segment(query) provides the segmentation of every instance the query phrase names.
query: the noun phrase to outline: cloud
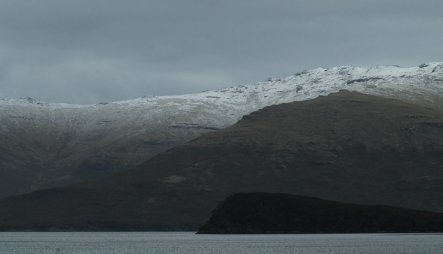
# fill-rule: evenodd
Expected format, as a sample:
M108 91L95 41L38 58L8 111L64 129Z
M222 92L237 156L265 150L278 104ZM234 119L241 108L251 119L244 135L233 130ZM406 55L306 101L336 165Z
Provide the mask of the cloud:
M358 65L365 66L389 64L404 66L415 66L423 62L442 61L443 29L443 2L437 1L394 0L390 1L373 0L251 1L206 1L200 0L180 1L176 0L154 1L79 0L69 1L42 0L37 1L5 0L0 3L0 97L30 97L46 101L78 103L93 103L137 98L146 93L160 95L190 93L226 86L240 85L264 80L270 77L287 76L304 69L342 65Z

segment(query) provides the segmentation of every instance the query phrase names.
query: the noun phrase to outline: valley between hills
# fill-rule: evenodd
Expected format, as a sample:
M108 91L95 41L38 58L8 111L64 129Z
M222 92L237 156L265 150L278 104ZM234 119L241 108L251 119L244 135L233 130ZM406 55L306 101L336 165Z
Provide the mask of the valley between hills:
M65 187L39 190L23 195L12 196L0 200L0 230L32 230L39 231L72 230L111 230L176 231L197 230L210 218L212 210L229 195L240 192L282 192L356 204L385 205L443 213L443 141L443 113L440 107L402 101L397 99L342 90L335 93L313 99L268 106L244 116L232 126L209 132L188 142L159 153L140 165L89 183L81 183Z

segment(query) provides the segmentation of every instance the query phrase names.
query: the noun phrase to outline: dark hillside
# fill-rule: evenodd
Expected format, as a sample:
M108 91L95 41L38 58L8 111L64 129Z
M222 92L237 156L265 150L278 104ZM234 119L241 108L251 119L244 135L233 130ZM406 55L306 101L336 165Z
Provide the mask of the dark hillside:
M297 102L268 107L246 116L236 124L228 128L208 133L184 145L171 149L152 158L142 165L97 182L65 188L38 191L27 195L12 197L0 201L0 228L4 230L28 228L42 230L57 228L76 230L197 230L210 216L210 212L220 200L234 193L243 192L281 192L351 203L400 206L405 208L443 212L443 119L443 115L440 111L405 103L400 101L345 91L308 101Z
M412 232L443 232L443 214L385 206L360 205L323 200L318 198L306 197L288 194L274 193L239 193L227 197L225 201L219 203L208 222L203 225L197 233L202 234L230 234L305 233L362 233L395 232L399 233Z

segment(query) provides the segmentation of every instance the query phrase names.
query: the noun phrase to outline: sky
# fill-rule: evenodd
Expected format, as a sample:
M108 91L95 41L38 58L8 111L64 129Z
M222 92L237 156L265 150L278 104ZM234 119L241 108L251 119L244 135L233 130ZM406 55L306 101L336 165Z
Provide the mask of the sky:
M74 0L70 1L50 0L0 0L0 98L19 98L30 97L40 101L85 104L133 99L148 95L179 95L264 81L269 78L289 76L297 72L321 67L352 66L398 65L402 67L413 67L423 63L443 61L443 0L222 0Z

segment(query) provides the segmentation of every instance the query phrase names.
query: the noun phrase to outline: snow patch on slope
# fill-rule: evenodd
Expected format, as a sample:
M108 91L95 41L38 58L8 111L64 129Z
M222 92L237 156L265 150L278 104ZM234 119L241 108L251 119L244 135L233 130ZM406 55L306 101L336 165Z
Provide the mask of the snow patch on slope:
M131 100L85 105L80 105L60 103L50 103L33 100L32 98L16 99L10 99L0 98L0 105L2 109L0 116L2 120L32 121L38 124L46 122L56 123L62 127L65 122L68 126L74 124L80 128L101 129L107 126L116 126L127 123L140 122L150 125L166 124L170 127L176 127L183 123L198 128L204 127L210 129L222 128L231 125L243 116L266 106L295 101L301 101L336 92L342 89L370 94L397 97L403 97L408 100L409 93L433 94L442 91L443 81L443 64L435 62L409 68L401 68L397 66L377 66L368 68L344 66L327 69L321 68L297 73L292 76L270 79L266 81L241 86L221 88L217 90L177 96L145 96L141 98ZM401 95L402 91L408 94Z

